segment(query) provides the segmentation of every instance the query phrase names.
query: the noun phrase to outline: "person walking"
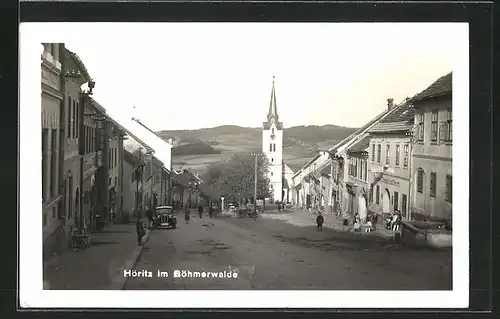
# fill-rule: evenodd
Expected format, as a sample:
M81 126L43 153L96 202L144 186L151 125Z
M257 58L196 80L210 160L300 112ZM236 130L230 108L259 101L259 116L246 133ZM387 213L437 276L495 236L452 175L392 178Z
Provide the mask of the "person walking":
M322 226L324 222L324 218L321 213L322 212L318 212L318 215L316 219L317 225L317 231L321 231L322 233Z
M203 206L200 204L198 208L199 217L200 219L202 218L203 210Z
M184 207L185 221L187 225L189 223L190 215L189 210L186 204Z
M138 216L136 221L136 225L137 241L138 246L142 245L142 239L145 234L145 233L142 222L141 221L140 216Z
M146 207L146 213L148 220L149 224L149 228L150 230L153 226L153 210L147 206Z
M209 216L212 220L213 216L214 210L212 203L210 203L209 210Z

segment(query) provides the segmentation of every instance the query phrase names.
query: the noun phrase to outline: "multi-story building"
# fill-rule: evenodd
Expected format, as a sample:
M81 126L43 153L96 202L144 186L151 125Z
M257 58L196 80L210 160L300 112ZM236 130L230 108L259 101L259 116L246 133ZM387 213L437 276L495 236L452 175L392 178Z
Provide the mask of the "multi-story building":
M80 130L83 124L83 118L80 113L84 97L83 96L82 85L92 81L85 66L76 54L65 48L63 51L64 65L63 69L64 73L63 81L64 91L64 105L65 115L64 120L65 126L64 139L64 173L63 177L64 183L64 195L65 231L69 236L69 227L75 224L77 217L80 213L81 193L80 183L81 173L82 157L80 153Z
M393 213L398 210L404 217L408 218L410 186L411 156L411 134L413 127L414 110L407 100L398 105L392 106L392 100L389 101L389 107L394 107L394 111L369 130L370 137L369 160L369 176L371 200L370 211L379 214L384 214Z
M413 161L411 170L413 183L412 182L411 204L412 208L411 212L413 219L450 220L452 215L452 72L439 79L423 91L415 96L411 101L415 110L415 120L414 142L412 155Z
M132 220L133 220L133 214L139 206L138 205L138 199L142 196L138 195L141 189L140 180L139 175L140 177L141 168L145 165L143 161L137 156L126 150L124 150L123 169L124 178L123 183L123 192L122 217L122 221L126 222Z
M118 221L123 219L122 214L124 179L123 163L124 151L124 138L127 133L119 124L114 121L111 117L107 116L108 130L108 187L109 209L109 215L111 219Z
M84 120L80 129L80 154L82 158L80 186L80 213L77 217L76 225L81 229L86 228L88 229L96 226L96 215L100 215L100 219L107 219L107 214L108 200L107 196L108 182L107 177L108 173L107 143L106 125L105 116L106 111L85 93L82 96L81 102L80 117Z
M368 164L368 155L369 137L367 136L359 140L346 149L346 155L347 179L345 182L348 199L347 203L348 211L354 214L359 213L361 220L366 220L369 200Z
M41 56L41 102L42 154L42 188L43 240L44 252L50 252L56 243L54 234L61 225L60 220L64 212L62 183L64 152L63 136L61 132L64 128L63 118L64 114L62 84L61 78L62 66L60 57L61 53L64 49L64 45L57 43L43 43L44 50Z
M382 112L370 121L330 149L329 150L331 160L333 164L331 177L332 181L332 198L337 198L333 202L334 206L338 207L338 212L346 212L352 215L359 206L355 207L356 195L358 195L358 205L360 200L365 199L365 195L359 200L359 194L365 193L357 190L353 189L353 183L348 183L350 179L348 167L352 167L351 158L348 154L348 150L356 144L363 145L363 141L368 135L368 131L393 112L394 108L392 103L392 99L388 99L388 108ZM360 157L352 157L353 161L355 161Z

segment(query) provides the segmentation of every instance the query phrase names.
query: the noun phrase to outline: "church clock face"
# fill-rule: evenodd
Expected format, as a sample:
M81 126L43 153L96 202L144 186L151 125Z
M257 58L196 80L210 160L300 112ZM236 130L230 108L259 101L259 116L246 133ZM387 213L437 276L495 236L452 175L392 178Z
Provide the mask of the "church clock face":
M276 138L275 134L272 134L271 137L272 141L273 140Z

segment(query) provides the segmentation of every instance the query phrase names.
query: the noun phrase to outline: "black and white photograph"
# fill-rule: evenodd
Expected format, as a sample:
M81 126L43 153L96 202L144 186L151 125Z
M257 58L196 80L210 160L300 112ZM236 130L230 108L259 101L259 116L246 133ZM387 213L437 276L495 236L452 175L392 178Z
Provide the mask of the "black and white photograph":
M468 201L469 121L468 24L459 23L32 23L20 26L20 150L21 154L20 189L20 296L25 304L41 307L239 307L251 298L257 307L460 307L468 303L469 250Z

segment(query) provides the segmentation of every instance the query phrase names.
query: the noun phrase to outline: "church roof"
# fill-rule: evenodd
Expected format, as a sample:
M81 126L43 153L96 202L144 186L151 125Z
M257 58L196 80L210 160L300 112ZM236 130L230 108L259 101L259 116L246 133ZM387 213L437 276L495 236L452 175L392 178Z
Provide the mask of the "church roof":
M267 130L268 129L270 128L273 122L276 124L277 129L282 130L283 128L283 123L279 121L278 111L277 110L276 97L274 77L273 75L273 81L271 95L268 113L267 116L267 121L263 123L263 128Z

